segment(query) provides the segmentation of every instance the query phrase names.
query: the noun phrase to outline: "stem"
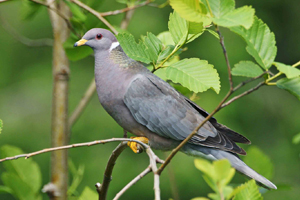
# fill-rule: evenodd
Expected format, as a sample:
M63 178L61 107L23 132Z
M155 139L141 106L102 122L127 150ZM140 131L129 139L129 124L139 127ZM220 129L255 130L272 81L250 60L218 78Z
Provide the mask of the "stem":
M129 188L135 184L141 179L149 173L151 172L151 166L148 166L147 168L131 181L119 192L117 194L114 198L113 200L118 200Z
M123 142L119 144L112 153L107 164L104 175L102 184L98 191L99 196L99 200L105 200L106 198L107 193L109 185L111 181L112 177L111 177L114 166L117 159L121 153L125 150L127 146L127 142Z
M59 1L51 3L53 1L48 0L49 8L49 14L53 30L54 43L53 46L53 88L52 111L52 124L51 143L52 147L55 147L65 145L69 143L68 108L68 86L70 70L69 69L69 62L64 49L63 44L69 36L69 30L64 20L53 10L57 10L62 13L70 14L69 8L65 4L63 1ZM53 200L67 200L68 174L68 156L67 151L60 151L58 152L53 152L51 156L51 182L58 188L60 196L49 197Z
M118 34L118 32L100 13L90 7L78 0L69 0L74 3L80 7L86 10L95 16L100 20L110 29L111 29L112 32L114 32L114 34Z
M282 72L279 72L270 78L266 80L266 84L269 85L276 85L276 83L268 83L271 81L283 74ZM300 65L300 61L299 61L293 65L292 66L292 67L296 67Z

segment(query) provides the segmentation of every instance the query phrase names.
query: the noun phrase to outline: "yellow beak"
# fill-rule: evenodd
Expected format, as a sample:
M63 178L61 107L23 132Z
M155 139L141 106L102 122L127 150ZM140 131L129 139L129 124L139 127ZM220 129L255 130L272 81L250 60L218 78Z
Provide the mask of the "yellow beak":
M85 43L89 40L83 39L82 39L78 41L74 44L74 47L85 45Z

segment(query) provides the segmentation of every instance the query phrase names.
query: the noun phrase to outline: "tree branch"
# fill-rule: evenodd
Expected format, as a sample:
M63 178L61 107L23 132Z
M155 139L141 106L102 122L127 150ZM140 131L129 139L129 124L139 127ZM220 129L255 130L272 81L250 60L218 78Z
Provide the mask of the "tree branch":
M114 198L113 200L118 200L129 188L135 184L141 179L145 176L150 172L152 171L150 164L147 168L136 177L132 180L119 192L117 194Z
M68 125L69 123L69 127L71 130L71 128L78 119L87 105L91 99L96 90L95 78L93 78L90 84L82 98L69 119Z
M80 143L73 144L62 146L50 148L48 148L34 152L26 154L22 154L11 157L7 157L2 159L0 159L0 163L5 161L18 159L23 157L26 159L30 158L30 157L45 153L50 152L67 149L81 147L87 147L99 144L103 144L113 142L127 141L128 142L134 142L138 143L146 149L147 148L149 148L149 146L142 142L141 141L128 138L113 138L109 139L103 140L98 140L90 142Z
M102 17L101 13L98 12L85 4L78 0L69 0L74 3L80 7L86 10L95 16L100 20L110 29L111 29L112 33L113 31L115 35L116 34L118 33L116 29L103 17Z
M127 142L122 141L116 148L115 148L110 157L104 173L103 180L100 188L98 189L97 189L99 196L99 200L105 200L106 198L107 193L108 189L111 179L112 172L116 161L120 154L125 150L127 146Z
M262 86L266 84L265 81L260 82L256 87L255 85L255 87L248 90L241 94L234 97L225 103L221 105L223 106L220 107L220 109L225 107L229 105L236 100L255 91L261 87Z
M130 7L127 7L123 9L112 11L111 11L100 13L101 17L102 16L117 15L118 14L130 11L135 9L146 5L152 2L152 0L148 0L144 2Z

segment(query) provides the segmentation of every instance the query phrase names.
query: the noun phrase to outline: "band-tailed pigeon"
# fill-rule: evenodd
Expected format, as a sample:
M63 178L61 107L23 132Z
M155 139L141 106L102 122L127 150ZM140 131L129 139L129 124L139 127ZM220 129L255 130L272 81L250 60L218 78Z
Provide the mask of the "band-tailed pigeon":
M139 137L145 137L149 139L149 143L152 148L162 150L170 150L174 148L183 140L204 120L208 113L196 104L184 96L163 80L152 73L140 63L128 57L122 49L116 38L110 31L104 29L96 28L88 31L74 46L79 46L86 45L90 47L94 50L95 58L95 77L98 96L101 103L104 108L118 124L128 131ZM276 189L275 185L249 167L239 158L237 154L245 155L247 153L235 143L241 143L250 144L250 141L245 137L218 123L215 118L211 118L185 146L180 151L190 155L202 157L211 160L228 159L233 167L242 173L252 178L270 188ZM137 151L134 145L130 145L132 149Z

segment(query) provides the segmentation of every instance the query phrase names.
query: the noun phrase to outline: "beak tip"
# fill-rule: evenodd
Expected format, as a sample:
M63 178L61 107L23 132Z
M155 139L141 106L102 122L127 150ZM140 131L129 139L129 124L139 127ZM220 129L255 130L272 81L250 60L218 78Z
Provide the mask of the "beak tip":
M77 41L74 45L74 47L77 47L78 45Z

